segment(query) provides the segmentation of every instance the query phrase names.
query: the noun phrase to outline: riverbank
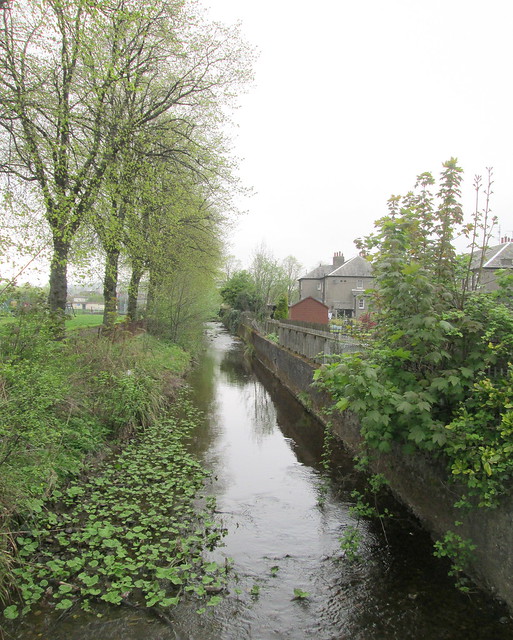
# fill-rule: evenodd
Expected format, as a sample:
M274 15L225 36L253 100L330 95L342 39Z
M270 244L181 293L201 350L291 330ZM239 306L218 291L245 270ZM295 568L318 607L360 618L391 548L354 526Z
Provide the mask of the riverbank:
M5 607L16 593L20 580L15 571L20 551L28 548L19 532L33 530L48 511L47 501L57 491L61 491L75 478L96 473L98 461L105 458L119 443L126 442L135 434L153 424L180 385L179 381L190 365L190 356L177 346L157 340L143 332L136 336L128 332L117 332L115 340L93 333L81 335L74 332L61 342L54 342L46 329L44 316L28 313L16 323L2 328L0 375L0 492L1 498L0 535L0 598ZM15 609L7 609L7 615L14 616Z
M512 498L505 498L498 508L466 512L453 506L458 498L458 486L449 481L444 469L430 463L425 456L417 454L406 454L397 446L389 453L376 455L371 464L373 470L385 476L392 491L422 522L435 539L440 538L458 522L458 534L463 539L470 539L477 546L467 560L466 570L479 586L506 603L513 611L513 585L511 581L513 570L513 529L511 525L513 502ZM348 450L355 454L361 451L363 440L360 434L360 426L355 416L347 411L343 413L331 412L327 416L326 409L331 408L333 403L325 393L311 386L316 365L268 340L249 327L241 325L241 334L246 342L252 345L257 359L283 383L324 424L330 423L332 430ZM458 552L458 545L455 539L454 555Z
M148 612L165 622L169 621L170 610L177 606L183 596L196 601L199 611L216 604L224 587L227 566L205 560L205 551L215 548L225 532L213 520L214 503L202 493L207 473L187 449L187 441L202 417L189 400L185 389L179 393L172 406L96 470L94 475L78 479L62 489L55 489L31 529L17 532L19 554L14 571L21 602L10 605L4 613L9 619L25 614L13 630L14 637L27 638L34 633L34 616L39 614L51 624L55 622L55 612L67 614L80 609L94 619L102 615L96 604L108 603ZM50 629L38 620L38 631Z

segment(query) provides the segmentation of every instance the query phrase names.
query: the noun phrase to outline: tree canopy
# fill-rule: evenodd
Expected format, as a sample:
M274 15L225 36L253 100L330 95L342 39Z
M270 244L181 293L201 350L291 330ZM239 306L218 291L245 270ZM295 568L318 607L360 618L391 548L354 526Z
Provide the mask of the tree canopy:
M76 234L85 223L92 224L107 256L105 293L108 303L114 294L119 256L134 246L132 222L145 220L146 199L153 201L153 208L175 210L182 205L169 201L181 188L169 187L170 179L192 187L194 199L202 201L203 210L216 206L221 214L230 209L228 186L235 186L222 126L228 114L226 110L251 76L252 52L241 39L237 28L206 22L192 3L181 0L106 0L100 4L89 0L47 1L28 0L23 5L16 3L0 17L0 171L14 180L36 186L37 203L51 232L52 252L49 299L50 308L56 312L65 308L67 289L67 268ZM146 163L172 175L166 182L147 171ZM135 258L137 268L148 269L148 260Z

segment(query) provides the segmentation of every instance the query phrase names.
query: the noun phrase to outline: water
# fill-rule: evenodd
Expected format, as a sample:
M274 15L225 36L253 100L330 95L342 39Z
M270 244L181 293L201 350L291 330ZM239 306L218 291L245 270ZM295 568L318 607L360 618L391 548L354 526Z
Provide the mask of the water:
M354 640L423 639L505 640L513 637L513 628L506 612L480 594L464 595L456 590L447 576L447 564L433 558L431 542L416 522L398 504L390 504L398 514L383 530L378 521L358 522L350 515L351 492L361 481L347 456L340 450L336 459L337 479L329 489L323 507L318 504L324 482L319 470L322 449L322 427L264 370L257 366L251 367L243 355L243 345L215 324L208 329L208 348L190 380L196 402L205 412L205 421L193 439L195 452L213 472L211 491L217 498L219 516L228 530L225 545L212 554L219 562L231 557L235 571L229 594L222 604L201 616L195 613L198 603L182 604L174 610L172 625L163 624L143 612L105 607L102 620L78 612L61 619L44 614L26 620L21 638L45 638L49 640L172 640L307 640ZM360 562L350 562L341 550L339 539L348 525L357 525L363 536ZM294 599L295 588L310 594L303 600Z

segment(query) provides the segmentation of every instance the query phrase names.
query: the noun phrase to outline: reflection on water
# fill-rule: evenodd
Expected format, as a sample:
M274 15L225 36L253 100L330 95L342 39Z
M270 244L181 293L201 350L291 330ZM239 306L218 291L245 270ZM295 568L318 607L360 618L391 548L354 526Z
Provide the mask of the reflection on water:
M253 367L244 359L242 344L216 325L211 325L207 334L208 348L190 381L196 403L205 413L204 423L196 432L192 447L214 474L211 489L217 498L219 514L229 531L224 547L212 553L216 560L233 559L234 574L229 594L221 605L201 616L196 614L197 603L180 604L174 612L172 628L138 612L109 609L105 619L97 620L80 613L62 620L30 621L33 635L26 633L23 638L41 637L53 640L117 639L140 640L307 640L384 640L393 639L450 640L505 640L513 637L513 629L504 611L480 595L465 596L456 591L447 577L447 565L433 558L429 538L398 505L394 505L398 516L389 523L385 533L377 521L359 522L363 535L362 562L349 562L340 551L339 539L348 524L357 524L349 512L352 490L359 481L347 456L340 451L337 460L339 480L330 489L322 509L318 501L322 480L318 469L322 448L322 428L262 367ZM306 600L293 599L295 588L310 593Z

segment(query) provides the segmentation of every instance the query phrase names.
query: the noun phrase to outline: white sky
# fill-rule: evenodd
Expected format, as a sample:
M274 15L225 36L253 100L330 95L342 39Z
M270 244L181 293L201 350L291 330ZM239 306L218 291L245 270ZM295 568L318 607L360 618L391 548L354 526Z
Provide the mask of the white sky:
M502 232L513 232L513 3L509 0L423 0L316 0L203 0L213 18L229 23L242 20L245 37L261 51L256 66L256 85L243 99L235 116L239 126L235 153L242 158L240 175L246 186L252 186L257 194L239 204L247 212L236 226L229 251L247 266L256 247L263 242L278 259L294 254L307 270L330 259L335 251L342 251L347 258L355 256L354 238L371 233L374 221L386 213L386 203L391 194L404 194L414 186L416 175L429 170L438 178L442 162L455 155L465 172L464 201L469 216L473 207L472 183L475 173L485 175L486 166L494 167L493 213L499 217Z

